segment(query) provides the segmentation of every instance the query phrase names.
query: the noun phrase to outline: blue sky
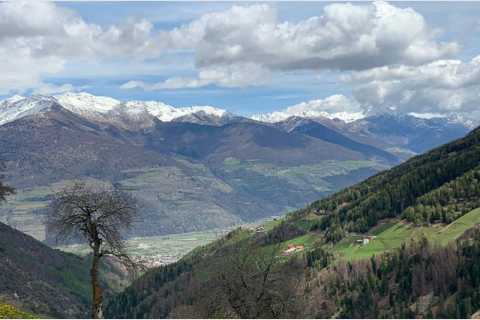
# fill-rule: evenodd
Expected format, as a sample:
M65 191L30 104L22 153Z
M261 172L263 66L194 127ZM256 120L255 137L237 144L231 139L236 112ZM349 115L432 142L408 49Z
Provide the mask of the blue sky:
M368 14L404 14L403 25L395 26L395 22L389 21L390 33L380 34L382 26L374 25L363 33L351 37L373 37L386 48L384 52L364 54L363 49L351 56L335 58L336 51L343 54L348 46L348 32L340 28L344 14L351 20L362 19L362 14L342 3L325 19L326 12L332 8L330 2L268 2L261 14L276 13L274 18L264 18L277 29L289 29L275 42L283 52L275 56L275 48L261 48L261 44L248 38L250 32L256 33L258 29L249 22L217 22L234 15L231 11L233 6L248 8L262 3L200 2L59 2L49 7L40 8L48 17L67 16L64 23L65 29L81 26L87 30L80 35L77 31L51 36L58 27L48 20L27 30L11 27L18 41L12 42L13 36L5 37L14 48L19 48L18 39L29 41L37 46L38 39L30 35L44 31L53 42L41 44L41 51L36 46L25 59L25 65L35 65L34 70L9 65L12 81L6 84L0 83L0 97L17 93L28 94L34 92L46 93L61 88L89 92L93 94L111 96L121 100L159 100L175 106L212 105L243 115L270 112L303 102L339 94L353 99L363 108L398 108L409 112L416 111L415 104L426 103L428 107L418 106L418 112L470 112L477 96L469 90L456 84L446 92L439 92L437 97L427 97L426 90L417 93L408 83L419 81L419 87L427 86L438 73L430 64L438 61L455 59L466 65L464 73L477 64L470 61L480 54L480 3L414 2L389 2L384 12L370 3L353 3L352 7L368 7ZM175 40L172 30L184 28L212 13L226 13L202 26L203 39L192 31L181 33L187 44L169 46L161 43ZM385 80L385 75L410 69L400 85L397 78ZM453 93L460 97L441 107L436 107L442 97ZM419 34L416 38L400 39L400 32L410 33L412 24ZM294 57L288 43L281 43L282 39L286 41L298 41L298 57ZM411 46L416 52L389 58L405 48L400 46ZM0 23L15 24L16 20L0 13ZM135 36L136 28L143 33L142 20L150 29L147 35ZM84 33L92 32L92 43L82 46ZM68 45L60 44L57 53L54 48L62 37L73 43ZM118 39L107 30L115 25L121 34ZM395 99L409 96L409 102L396 106ZM231 57L229 52L239 47L245 54ZM313 54L308 59L302 56L303 46ZM274 57L272 61L258 56L267 52ZM473 76L466 74L458 82L464 83ZM137 52L131 48L144 45L147 49ZM218 57L211 57L207 50L218 51ZM428 52L429 48L438 44L438 52ZM69 22L76 19L82 22L71 27ZM312 31L317 32L315 40L308 38ZM344 32L341 36L329 35L328 32ZM189 46L188 36L198 42ZM390 90L389 95L378 97L386 89ZM259 14L250 8L244 14ZM434 93L441 89L440 85L430 90ZM15 73L25 75L17 80ZM440 48L443 44L449 44L450 48ZM333 23L340 24L334 28L328 27ZM262 22L261 16L256 22L259 26ZM97 46L103 41L107 42L103 47ZM431 76L425 77L425 72L431 72ZM414 72L425 66L419 74ZM223 29L211 30L220 25ZM223 43L217 47L215 41ZM32 9L25 6L25 12ZM316 17L316 22L308 21Z

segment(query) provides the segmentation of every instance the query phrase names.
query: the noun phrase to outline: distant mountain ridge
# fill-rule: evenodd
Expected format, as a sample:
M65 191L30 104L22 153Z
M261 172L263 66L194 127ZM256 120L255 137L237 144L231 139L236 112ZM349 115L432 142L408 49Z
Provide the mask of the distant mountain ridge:
M79 93L69 93L53 96L45 96L35 95L31 97L15 96L0 102L0 124L10 122L41 110L43 105L49 102L56 102L68 110L91 120L108 122L109 116L120 109L125 113L133 117L139 114L145 113L164 122L168 122L178 118L199 113L218 119L234 117L233 115L222 109L209 106L203 106L181 107L177 108L158 101L130 101L124 102L108 97L96 96L83 92Z

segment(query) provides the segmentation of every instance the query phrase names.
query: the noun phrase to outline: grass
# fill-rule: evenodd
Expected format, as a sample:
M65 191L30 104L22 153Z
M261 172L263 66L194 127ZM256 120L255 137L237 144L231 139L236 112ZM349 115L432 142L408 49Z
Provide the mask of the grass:
M459 237L468 229L473 227L480 222L480 207L466 214L448 225L434 225L426 227L416 227L410 224L400 221L391 222L380 225L373 229L370 234L377 235L375 239L371 240L369 244L365 245L356 244L356 240L363 237L360 235L354 235L346 238L333 247L333 252L337 254L340 259L353 260L357 260L367 258L374 255L400 247L403 243L418 239L425 237L432 243L443 246L455 240Z
M0 319L32 319L39 318L39 317L29 313L21 311L17 309L13 306L8 304L4 304L0 303Z

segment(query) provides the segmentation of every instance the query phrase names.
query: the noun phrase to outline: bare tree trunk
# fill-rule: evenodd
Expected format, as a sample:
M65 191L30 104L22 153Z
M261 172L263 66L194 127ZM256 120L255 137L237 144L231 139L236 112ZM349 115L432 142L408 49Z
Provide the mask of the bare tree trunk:
M102 305L103 299L102 294L102 290L99 281L98 275L99 253L94 251L93 257L92 264L90 272L91 276L92 294L92 312L91 317L94 319L99 319L103 318Z

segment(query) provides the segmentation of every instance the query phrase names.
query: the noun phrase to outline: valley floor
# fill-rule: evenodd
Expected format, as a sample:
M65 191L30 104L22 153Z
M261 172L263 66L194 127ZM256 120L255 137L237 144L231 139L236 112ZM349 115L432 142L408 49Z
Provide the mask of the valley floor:
M248 224L237 225L229 228L208 230L203 231L173 234L161 236L141 237L137 237L127 240L127 249L129 253L148 268L174 263L179 260L188 253L194 249L208 244L222 237L232 230L240 226L246 228L254 229L257 226L263 224L268 228L276 224L272 217ZM74 244L70 245L55 246L58 249L67 252L73 253L77 255L84 256L88 254L90 250L86 244Z

